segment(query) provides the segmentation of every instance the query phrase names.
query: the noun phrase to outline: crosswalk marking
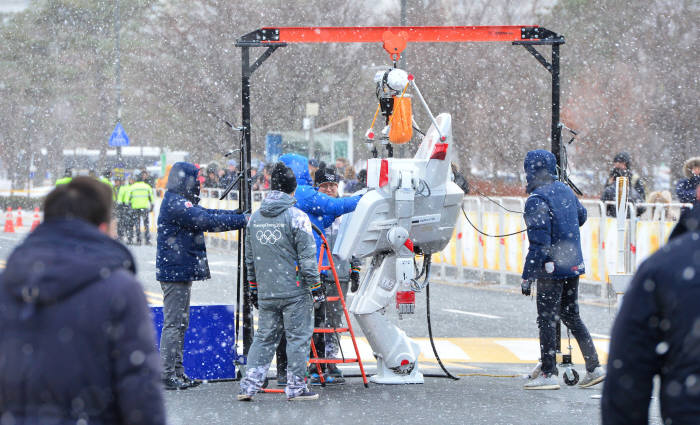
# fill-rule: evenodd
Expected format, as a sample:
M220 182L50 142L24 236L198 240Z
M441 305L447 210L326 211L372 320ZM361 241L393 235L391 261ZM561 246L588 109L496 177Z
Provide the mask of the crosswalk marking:
M501 317L499 316L492 315L483 313L469 312L460 310L452 309L443 309L443 311L460 314L486 318L495 319L501 319Z
M538 340L495 340L496 343L504 347L516 356L519 360L536 361L540 358L540 349Z
M443 362L450 362L463 366L467 363L491 363L524 364L536 363L540 356L539 340L535 338L436 338L435 341L438 354ZM413 338L420 345L422 351L418 362L432 363L436 361L428 338ZM364 337L356 337L358 348L363 362L371 363L375 361L371 347ZM609 341L600 339L594 339L594 343L598 352L601 363L606 363L609 346ZM349 336L341 336L341 344L345 357L354 357L352 342ZM584 364L583 357L575 341L572 340L574 364ZM565 339L562 343L564 352L567 353L567 343Z
M448 340L437 339L435 342L436 349L441 359L444 358L454 360L467 361L471 359L459 346ZM417 343L421 346L421 355L418 360L436 360L431 344L429 339L425 338L423 339L415 339Z

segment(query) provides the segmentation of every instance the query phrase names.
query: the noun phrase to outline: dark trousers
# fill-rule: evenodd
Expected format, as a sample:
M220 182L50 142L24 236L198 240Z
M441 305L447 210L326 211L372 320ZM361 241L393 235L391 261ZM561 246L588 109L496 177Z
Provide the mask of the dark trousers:
M136 233L136 242L139 243L141 242L141 220L143 220L144 225L145 229L144 236L146 243L150 243L149 215L149 209L132 209L134 229Z
M337 328L342 327L344 314L340 300L336 301L329 301L322 303L315 311L315 328ZM338 358L340 349L339 335L335 333L320 333L314 335L314 342L319 358ZM322 274L322 283L325 289L327 297L338 297L338 292L337 287L333 277L329 280ZM347 281L341 281L340 284L344 298L347 293L349 284ZM329 364L323 364L322 369L333 369L335 365Z
M164 295L163 306L163 315L164 319L160 343L160 354L163 365L163 378L167 378L177 376L184 377L183 357L185 334L189 324L190 301L192 281L184 282L161 282L161 287Z
M328 301L320 304L314 311L314 328L334 328L342 327L342 322L344 314L340 301ZM339 334L313 334L313 340L319 358L336 358L340 350ZM286 340L283 334L276 352L277 376L286 376L287 365L286 346ZM338 296L337 288L334 280L327 280L322 277L322 284L324 285L327 297ZM342 292L344 297L347 294L349 282L340 282ZM321 364L322 370L333 369L334 365ZM315 373L317 370L315 365L310 366L311 373ZM309 354L310 358L313 354L310 350Z
M592 371L599 366L598 356L591 337L585 325L580 318L578 303L578 294L579 276L563 279L537 279L537 303L539 335L541 352L542 372L547 374L556 372L556 324L560 319L574 336L582 352L586 365L587 371Z
M122 230L122 237L126 239L129 244L133 240L134 232L133 218L132 209L127 205L121 205L120 208L119 223Z
M126 236L127 226L126 228L127 212L127 207L121 204L117 204L115 208L115 213L117 220L117 233L119 241L123 241Z

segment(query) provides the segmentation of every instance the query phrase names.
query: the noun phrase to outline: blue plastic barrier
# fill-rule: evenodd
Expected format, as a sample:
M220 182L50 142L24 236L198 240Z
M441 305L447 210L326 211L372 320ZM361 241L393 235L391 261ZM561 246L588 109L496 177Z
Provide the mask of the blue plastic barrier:
M189 327L185 336L183 363L188 376L199 379L232 379L236 377L235 360L236 356L235 345L235 307L228 305L208 305L204 306L191 306ZM151 307L155 327L157 335L157 344L159 347L163 321L163 314L162 307Z

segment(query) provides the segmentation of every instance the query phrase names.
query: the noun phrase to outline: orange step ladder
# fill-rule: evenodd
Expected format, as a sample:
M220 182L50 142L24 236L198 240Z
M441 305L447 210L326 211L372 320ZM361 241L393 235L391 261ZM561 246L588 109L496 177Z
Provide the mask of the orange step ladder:
M362 362L350 318L333 260L332 254L325 237L316 226L312 226L322 240L322 244L319 256L318 266L319 272L331 270L335 281L338 296L327 297L326 302L340 302L342 306L346 322L346 327L318 328L313 329L315 334L336 334L336 336L341 333L349 332L351 337L356 358L344 358L336 359L319 357L312 337L311 348L313 355L309 362L316 365L322 387L326 385L321 368L321 364L337 364L358 363L364 385L367 389L368 385L368 380ZM325 266L323 264L324 255L327 256L329 265ZM338 337L338 344L341 344Z
M326 302L335 302L340 301L342 305L347 327L337 328L314 328L314 333L327 334L349 332L351 337L356 357L352 358L330 359L319 357L312 337L311 344L311 349L314 357L309 360L309 364L315 364L319 375L322 387L325 387L325 381L321 369L321 364L328 364L332 363L337 364L358 363L365 388L368 388L368 380L364 370L350 318L337 275L328 243L325 237L318 227L312 224L313 230L318 234L322 241L322 246L319 254L318 267L319 272L326 270L332 270L337 290L339 296L327 297ZM274 389L264 386L260 391L266 393L284 393L284 389ZM324 255L328 257L329 266L323 266Z

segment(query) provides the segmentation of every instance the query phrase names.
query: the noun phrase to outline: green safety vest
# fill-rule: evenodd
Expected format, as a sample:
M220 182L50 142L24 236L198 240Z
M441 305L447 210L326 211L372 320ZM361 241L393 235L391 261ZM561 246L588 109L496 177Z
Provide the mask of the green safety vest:
M69 183L72 181L72 177L63 177L61 178L56 180L55 185L56 186Z
M117 197L117 200L119 204L126 204L128 199L129 189L132 186L125 182L120 186Z
M132 209L149 209L153 203L153 190L150 185L144 182L136 182L129 187L128 202Z

